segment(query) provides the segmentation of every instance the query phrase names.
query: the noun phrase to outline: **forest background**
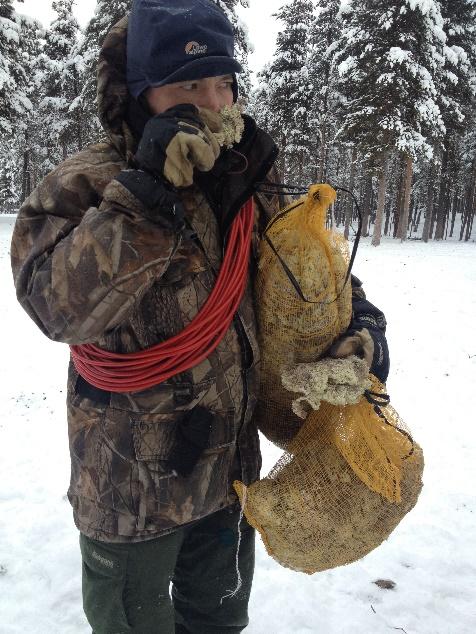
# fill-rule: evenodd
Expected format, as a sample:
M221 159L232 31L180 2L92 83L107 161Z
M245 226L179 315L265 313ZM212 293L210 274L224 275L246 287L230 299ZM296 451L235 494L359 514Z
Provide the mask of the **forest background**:
M238 57L246 70L240 78L241 97L246 108L273 137L281 148L279 167L283 183L302 186L322 180L354 191L361 209L363 235L372 235L372 244L379 245L382 235L401 239L474 241L474 218L476 210L476 0L291 0L276 9L280 28L273 57L252 82L248 64L251 45L237 9L247 6L247 0L216 0L235 25ZM40 180L62 160L104 136L96 115L96 59L107 30L129 10L132 0L99 0L89 23L82 30L73 14L74 0L55 0L51 5L57 17L45 30L38 21L15 10L11 0L0 0L0 213L14 213ZM351 197L340 195L329 216L329 223L341 228L347 236L356 225L356 208Z

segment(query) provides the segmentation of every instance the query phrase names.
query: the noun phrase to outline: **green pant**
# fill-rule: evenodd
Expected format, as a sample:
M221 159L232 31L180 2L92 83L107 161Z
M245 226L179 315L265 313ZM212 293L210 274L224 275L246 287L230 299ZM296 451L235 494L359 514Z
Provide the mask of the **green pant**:
M230 507L162 537L150 541L126 544L111 544L90 539L81 534L80 541L83 563L83 607L94 634L232 634L241 632L248 625L248 604L254 569L254 531L243 518L240 524L241 540L238 553L238 566L242 581L241 589L233 596L225 597L236 589L238 582L236 559L239 535L238 528L240 513L236 507Z

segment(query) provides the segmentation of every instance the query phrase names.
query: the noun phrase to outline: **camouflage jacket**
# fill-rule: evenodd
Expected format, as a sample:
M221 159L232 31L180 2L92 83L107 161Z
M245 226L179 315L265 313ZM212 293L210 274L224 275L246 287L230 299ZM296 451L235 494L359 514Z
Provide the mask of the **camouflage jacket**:
M131 105L125 82L125 51L127 20L123 20L110 31L101 52L98 77L99 115L109 138L68 159L46 177L21 208L13 235L11 256L18 300L47 337L71 345L92 342L100 347L118 352L131 352L147 348L177 334L194 318L212 290L222 257L224 231L245 200L255 193L255 183L264 180L278 154L274 142L247 116L245 136L237 149L247 157L248 168L243 172L243 159L225 151L210 174L197 175L196 184L181 193L191 231L176 237L156 210L145 207L113 177L129 166L139 138L129 121ZM68 493L77 526L87 536L105 541L137 541L156 537L237 501L231 485L235 477L248 484L259 477L260 457L258 436L252 415L257 396L259 355L252 298L252 263L249 285L233 324L214 353L196 367L146 391L127 395L98 391L81 378L70 363L67 402L72 477ZM177 436L178 425L184 413L199 404L214 413L208 445L189 478L178 476L167 468L167 459ZM253 252L256 257L258 229L284 202L276 197L257 196Z

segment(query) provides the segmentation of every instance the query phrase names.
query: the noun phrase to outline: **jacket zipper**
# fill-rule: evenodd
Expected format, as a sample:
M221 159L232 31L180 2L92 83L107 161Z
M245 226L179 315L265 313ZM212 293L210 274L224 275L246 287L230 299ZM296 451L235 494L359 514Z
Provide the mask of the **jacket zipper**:
M243 404L240 422L236 437L237 439L236 449L241 467L243 480L243 464L241 458L241 454L238 440L242 432L248 407L249 393L247 379L247 371L251 366L253 359L247 365L247 348L249 347L253 356L251 344L246 334L242 320L238 312L234 318L234 325L237 335L241 351L242 361L242 368L241 372L243 387ZM237 213L246 200L255 194L254 183L245 190L243 195L238 199L239 202L229 209L236 207L229 216L234 219ZM279 152L276 148L268 158L256 178L257 183L269 172L277 157ZM186 222L193 232L193 239L203 252L210 267L217 276L217 271L211 264L207 254L191 222L186 219ZM219 224L219 211L207 192L202 189L204 195ZM222 258L224 257L226 240L229 231L229 227L222 239Z

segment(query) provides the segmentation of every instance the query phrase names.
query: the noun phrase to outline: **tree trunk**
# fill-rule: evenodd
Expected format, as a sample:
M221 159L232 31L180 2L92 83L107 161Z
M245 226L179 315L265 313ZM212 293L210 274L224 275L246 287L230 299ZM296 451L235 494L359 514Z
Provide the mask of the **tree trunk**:
M473 214L470 219L468 223L465 236L465 240L466 242L470 240L471 237L474 220L474 213L476 212L473 212Z
M405 241L407 239L409 219L410 201L412 188L413 166L413 160L411 156L407 155L406 158L405 170L403 203L402 210L397 231L397 236L401 241Z
M345 219L344 237L348 240L349 236L349 232L352 219L353 207L353 197L348 194L347 197L347 201ZM354 146L351 153L351 164L350 168L349 191L353 192L354 188L355 174L355 167L357 159L357 148Z
M369 222L371 205L372 191L373 180L371 175L369 175L365 178L364 193L363 197L362 214L362 236L367 237L369 234Z
M446 203L448 195L448 180L447 176L448 158L448 153L446 149L443 153L440 186L440 190L438 202L438 208L436 222L435 240L442 240L444 236L447 214L447 207Z
M470 221L472 206L472 202L474 199L476 187L476 156L473 160L471 175L471 179L466 190L466 194L463 207L462 214L462 222L460 231L460 235L459 239L462 240L465 235L465 230L467 225Z
M434 163L435 162L431 161L429 170L428 179L427 202L426 216L425 219L422 236L422 240L426 243L429 241L430 231L432 224L433 213L434 199L434 185L433 181L434 167Z
M466 228L465 237L465 241L469 241L472 233L474 218L476 211L476 193L473 191L473 197L471 201L468 218L468 222Z
M398 176L397 193L395 209L393 216L393 237L396 238L399 224L402 213L404 194L404 190L405 182L404 172L402 168L401 162L398 158L397 163L397 174ZM390 229L388 227L387 231Z
M421 206L418 207L418 211L419 212L415 213L415 219L413 223L413 227L412 232L413 233L417 234L418 233L421 220L422 210Z
M384 230L384 234L385 236L389 235L391 223L392 209L392 207L391 200L390 200L386 202L384 210L385 220Z
M379 187L377 209L375 224L372 241L372 246L379 246L381 241L383 217L387 185L388 155L388 150L385 150L382 156L381 171L379 178Z
M32 190L31 183L31 177L29 169L30 165L30 153L27 148L23 153L22 181L21 204L22 204L30 194Z
M450 236L451 237L453 237L456 218L457 214L460 210L461 204L461 200L459 196L459 192L457 191L456 190L453 198L451 219Z
M323 183L324 181L325 168L326 156L327 136L327 132L325 122L320 127L320 138L321 142L320 153L320 161L318 173L318 183Z

